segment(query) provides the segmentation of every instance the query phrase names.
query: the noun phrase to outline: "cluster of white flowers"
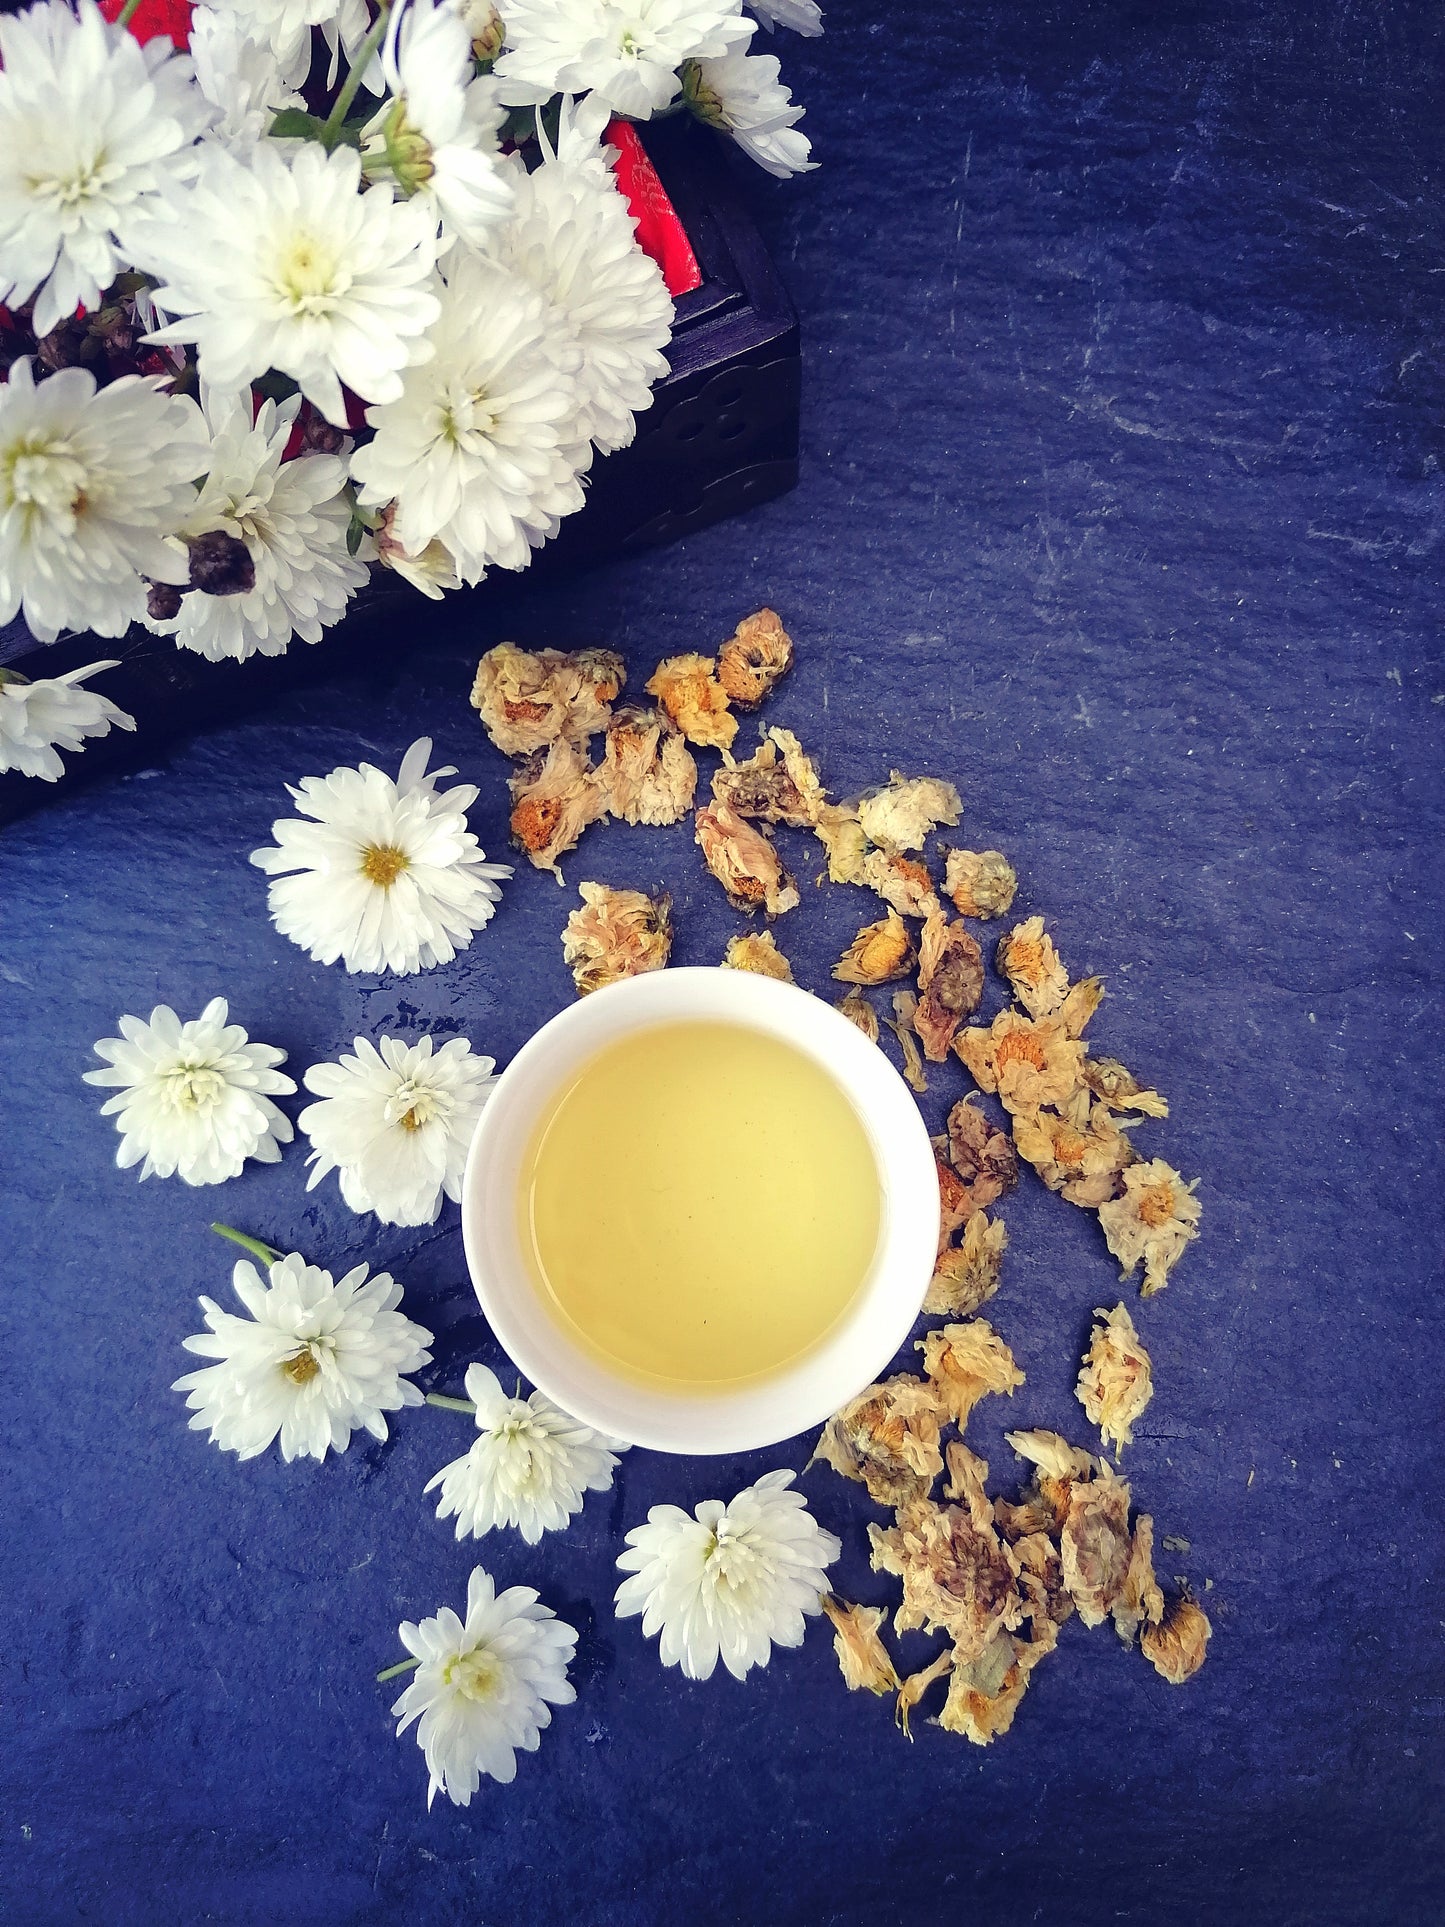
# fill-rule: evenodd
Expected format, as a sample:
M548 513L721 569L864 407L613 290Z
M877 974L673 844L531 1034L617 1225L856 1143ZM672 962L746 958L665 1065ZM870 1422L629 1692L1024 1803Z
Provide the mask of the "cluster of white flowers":
M580 504L592 455L626 446L661 374L674 311L661 271L640 247L605 144L609 120L684 109L730 135L768 171L785 176L813 165L776 57L747 52L758 26L821 32L817 0L675 0L430 0L212 0L193 9L186 51L107 22L93 0L45 0L0 19L0 301L35 351L15 359L0 393L0 623L20 612L42 643L74 629L117 637L136 621L211 659L278 653L336 623L376 562L434 596L498 567L519 570ZM60 755L121 716L96 696L84 711L37 678L25 715L0 724L0 768L55 778Z

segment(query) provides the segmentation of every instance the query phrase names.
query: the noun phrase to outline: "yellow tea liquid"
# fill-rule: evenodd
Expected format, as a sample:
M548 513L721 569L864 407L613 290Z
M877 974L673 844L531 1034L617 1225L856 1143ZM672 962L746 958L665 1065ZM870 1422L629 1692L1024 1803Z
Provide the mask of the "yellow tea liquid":
M587 1062L544 1114L526 1156L521 1186L522 1240L543 1297L574 1340L630 1375L690 1387L733 1383L774 1372L822 1340L853 1299L873 1260L880 1220L878 1171L865 1131L846 1096L815 1061L783 1042L740 1026L698 1022L664 1025L631 1034Z

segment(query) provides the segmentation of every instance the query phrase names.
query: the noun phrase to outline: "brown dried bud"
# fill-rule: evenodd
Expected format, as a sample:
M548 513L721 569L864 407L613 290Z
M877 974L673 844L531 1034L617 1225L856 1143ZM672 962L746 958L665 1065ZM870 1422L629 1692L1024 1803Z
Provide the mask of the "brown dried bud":
M246 543L222 530L214 530L188 540L191 567L190 586L207 594L223 596L249 593L255 587L255 564Z
M173 585L162 583L152 583L148 585L147 604L147 614L152 621L170 621L178 615L181 607L182 591Z
M344 431L330 423L316 410L308 406L303 413L301 425L303 446L309 451L330 455L338 454L344 445L346 438Z

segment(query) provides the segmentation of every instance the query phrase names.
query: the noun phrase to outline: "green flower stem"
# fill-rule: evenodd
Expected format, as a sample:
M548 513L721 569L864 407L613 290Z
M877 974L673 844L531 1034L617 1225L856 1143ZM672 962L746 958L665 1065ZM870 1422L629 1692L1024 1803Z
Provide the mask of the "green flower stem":
M461 1412L475 1417L476 1405L469 1401L429 1392L426 1396L426 1402L442 1409Z
M116 26L122 30L126 29L139 8L140 0L126 0L115 22Z
M214 1233L233 1242L257 1257L268 1266L281 1260L283 1253L266 1244L225 1224L213 1222L210 1228Z
M420 1665L421 1661L415 1657L408 1658L380 1672L376 1676L377 1683L383 1683L415 1668Z
M363 76L385 33L390 11L390 4L382 4L375 19L350 68L318 138L329 149L334 148L340 136L342 127L359 90Z

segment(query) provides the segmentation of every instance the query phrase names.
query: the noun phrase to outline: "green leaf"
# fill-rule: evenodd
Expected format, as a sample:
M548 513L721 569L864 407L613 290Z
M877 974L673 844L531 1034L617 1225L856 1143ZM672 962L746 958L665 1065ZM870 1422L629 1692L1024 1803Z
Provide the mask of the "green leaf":
M298 108L287 108L277 112L268 131L272 137L287 138L321 139L325 123L321 118Z

